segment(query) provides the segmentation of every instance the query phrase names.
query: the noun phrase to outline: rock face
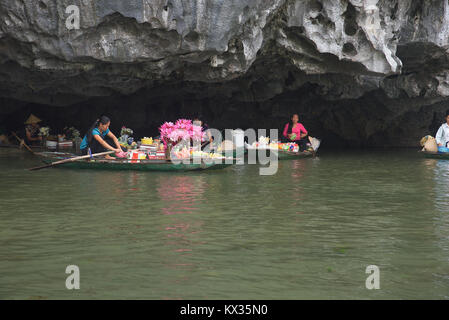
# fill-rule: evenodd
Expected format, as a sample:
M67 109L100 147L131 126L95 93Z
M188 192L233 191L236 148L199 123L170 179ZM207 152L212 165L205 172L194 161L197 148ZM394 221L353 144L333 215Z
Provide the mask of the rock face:
M204 112L214 126L274 127L286 122L291 112L299 113L304 123L329 141L343 140L358 145L415 145L418 139L436 128L441 121L449 94L449 69L447 48L449 36L449 3L443 0L124 0L1 0L0 6L0 114L6 119L19 113L47 106L64 106L85 114L86 119L95 118L94 113L107 111L126 118L138 128L156 127L158 122L194 111ZM79 28L73 28L79 15Z

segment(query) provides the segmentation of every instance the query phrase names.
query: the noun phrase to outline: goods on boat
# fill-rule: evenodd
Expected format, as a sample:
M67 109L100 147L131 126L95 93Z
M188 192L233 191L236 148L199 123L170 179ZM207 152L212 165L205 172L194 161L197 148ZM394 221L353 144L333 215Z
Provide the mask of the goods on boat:
M422 151L435 152L439 151L438 150L438 146L435 138L429 135L427 135L421 139L420 143L423 148Z
M130 160L164 160L167 158L164 147L163 145L159 146L156 142L151 145L142 145L138 148L127 151L129 152L124 152L122 156ZM184 146L174 146L170 155L174 159L206 158L209 159L226 159L223 155L219 153L212 153L201 151L195 150L191 148Z
M48 127L41 127L39 130L39 136L46 137L48 137L50 132L50 128Z
M137 144L136 142L132 142L131 144L128 144L128 142L120 142L120 145L125 148L128 149L136 149L138 145Z
M295 143L291 142L290 143L272 142L268 144L264 142L262 143L258 142L254 142L252 145L252 148L261 149L268 149L286 151L295 152L299 152L299 145Z
M265 145L269 144L270 140L270 138L269 137L265 137L261 136L259 139L259 144L264 145Z
M449 159L449 148L442 146L438 146L435 138L429 135L428 135L424 137L420 140L421 147L422 145L423 147L422 152L424 156L428 158L441 159Z
M55 148L64 149L68 149L73 148L73 141L63 141L57 142L59 141L46 140L45 143L45 147L47 147L49 149L57 149Z
M218 152L223 152L227 150L235 150L235 146L233 142L229 140L225 140L218 146L217 151Z
M58 147L61 148L72 148L73 146L73 142L71 141L60 141L62 142L58 142Z
M195 141L203 141L205 137L205 132L202 131L202 127L193 124L191 120L183 119L178 119L175 123L169 122L164 123L159 129L161 139L165 145L169 143L177 143L180 141L186 141L190 140Z
M178 159L183 159L190 158L191 154L190 149L186 147L182 148L179 149L175 147L172 151L172 154Z
M269 142L269 138L262 137L257 141L256 141L251 145L246 144L246 149L251 150L270 150L276 153L279 160L285 160L296 159L300 158L313 157L318 149L320 145L321 141L315 138L309 137L309 141L307 150L301 151L299 149L299 145L294 142L283 143L276 141Z
M139 148L141 150L147 151L150 152L155 152L159 149L158 146L151 144L153 145L145 145L141 144Z
M152 145L153 143L153 138L151 138L145 137L141 139L141 145Z
M134 148L137 144L135 144L134 139L133 137L132 139L133 132L134 134L133 130L124 126L122 126L120 134L120 136L118 139L121 145L122 146L128 149Z
M138 150L134 150L127 153L128 154L127 158L130 159L139 160L143 160L147 159L147 154L144 152Z
M295 143L278 143L278 149L283 151L298 152L299 152L299 145Z
M319 139L309 136L308 138L310 143L310 145L314 152L316 152L320 146L321 142Z
M127 153L122 151L123 152L117 153L116 152L116 157L121 158L127 158Z
M200 158L217 159L225 159L221 153L212 153L201 151L191 151L191 156L194 158Z
M133 133L133 130L124 126L122 126L121 131L121 136L129 136L133 135L134 131Z
M247 149L242 146L242 148L237 148L237 145L233 143L233 142L229 140L225 140L215 149L211 149L214 151L219 154L226 156L232 156L234 159L243 157L247 152Z
M139 149L135 149L125 153L125 157L129 159L138 160L147 160L145 159L152 160L165 160L165 152L150 151Z
M58 142L56 141L47 140L45 143L45 146L50 149L56 149L58 145Z
M260 137L258 142L256 141L248 148L253 149L270 149L275 150L286 151L296 153L300 152L298 144L294 142L280 143L282 142L274 141L270 142L268 137ZM310 152L312 153L317 151L320 145L321 141L313 137L309 137L309 143L307 143L307 149L301 152Z

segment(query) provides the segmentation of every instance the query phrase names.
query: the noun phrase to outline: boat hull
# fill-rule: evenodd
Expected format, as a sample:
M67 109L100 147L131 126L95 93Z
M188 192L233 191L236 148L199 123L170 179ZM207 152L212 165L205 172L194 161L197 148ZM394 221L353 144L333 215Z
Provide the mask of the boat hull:
M449 153L430 152L429 152L424 151L421 153L425 156L424 157L432 159L447 160L449 160Z
M310 158L315 156L315 154L311 152L306 152L308 151L293 153L295 152L278 151L278 159L281 160L292 160L306 158Z
M170 161L160 160L130 160L126 159L108 160L99 160L96 159L92 160L82 160L65 163L57 166L57 167L72 169L82 169L105 170L136 171L152 171L165 172L194 171L222 169L232 165L232 164L221 163L220 161L213 162L209 161L203 161L200 163L175 163ZM49 164L53 162L69 158L74 155L65 155L57 154L59 155L38 154L43 157L43 162Z
M294 160L306 158L311 158L315 156L316 154L312 152L305 151L301 152L294 152L265 148L267 149L260 149L248 148L248 154L249 156L251 152L256 152L257 157L259 157L259 152L263 152L265 151L267 158L269 155L268 151L269 152L273 152L278 155L277 156L278 160Z

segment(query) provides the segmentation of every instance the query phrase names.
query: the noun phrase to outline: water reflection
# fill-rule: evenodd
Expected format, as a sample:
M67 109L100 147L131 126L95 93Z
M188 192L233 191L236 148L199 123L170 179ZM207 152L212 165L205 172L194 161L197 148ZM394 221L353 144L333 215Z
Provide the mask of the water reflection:
M198 206L204 200L203 197L207 187L204 177L200 176L175 176L167 177L165 176L158 179L157 193L162 204L161 214L167 218L164 222L163 226L165 239L164 244L168 250L163 257L163 262L168 270L178 270L172 274L174 276L167 279L167 285L180 284L178 283L189 281L191 272L197 268L194 257L195 251L197 247L205 243L201 238L203 222Z
M433 160L434 164L434 169L435 191L435 205L436 209L442 212L447 213L449 212L449 161Z
M195 207L195 203L202 200L202 196L204 193L206 188L206 184L203 176L174 176L172 177L161 177L158 181L157 193L158 193L160 199L165 205L162 209L162 213L166 215L192 213Z
M117 172L106 174L99 172L85 171L83 177L83 187L88 188L92 192L99 195L101 199L112 199L116 204L120 204L124 201L124 197L132 192L133 193L141 191L141 186L145 185L145 175L139 172Z
M305 168L307 162L299 160L294 160L290 162L291 168L291 175L292 179L297 181L298 183L303 176Z
M293 199L292 205L298 208L298 213L302 214L303 212L299 210L301 203L304 199L304 189L302 185L303 181L304 172L306 171L306 167L309 162L301 160L294 160L287 163L290 170L290 174L289 179L292 186L292 194L291 199Z

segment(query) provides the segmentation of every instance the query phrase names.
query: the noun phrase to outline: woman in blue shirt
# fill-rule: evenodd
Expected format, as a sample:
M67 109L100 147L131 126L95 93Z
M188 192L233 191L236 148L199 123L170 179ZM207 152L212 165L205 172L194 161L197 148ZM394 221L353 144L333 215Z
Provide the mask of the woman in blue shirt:
M114 134L109 130L110 123L110 119L105 116L101 116L91 127L86 134L80 146L81 151L83 155L87 155L90 149L92 154L104 152L109 150L114 151L119 154L122 150L118 140ZM116 149L110 145L105 141L105 137L109 138L116 144ZM113 158L109 156L105 157L109 159Z

